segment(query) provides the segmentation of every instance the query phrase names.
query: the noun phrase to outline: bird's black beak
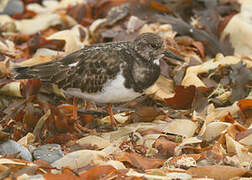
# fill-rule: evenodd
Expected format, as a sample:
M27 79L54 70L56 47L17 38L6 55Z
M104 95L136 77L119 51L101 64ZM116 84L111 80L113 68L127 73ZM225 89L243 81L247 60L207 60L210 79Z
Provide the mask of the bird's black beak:
M174 59L179 61L184 62L184 59L181 57L177 55L171 51L170 50L166 50L163 52L164 56L165 56L169 58Z

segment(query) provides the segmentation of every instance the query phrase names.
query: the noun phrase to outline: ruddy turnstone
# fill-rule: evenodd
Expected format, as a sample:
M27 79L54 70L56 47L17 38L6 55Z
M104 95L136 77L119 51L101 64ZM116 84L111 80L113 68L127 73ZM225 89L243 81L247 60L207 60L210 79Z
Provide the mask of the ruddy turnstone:
M160 36L152 33L143 33L137 37L133 42L115 42L92 45L76 51L60 59L49 62L28 67L15 67L15 79L31 79L31 78L56 84L58 87L63 89L66 94L85 99L101 103L106 103L111 120L112 127L118 127L112 113L110 103L118 103L132 100L141 95L150 87L153 85L158 78L160 74L159 59L165 54L169 57L182 61L182 59L170 52L165 50L165 44Z

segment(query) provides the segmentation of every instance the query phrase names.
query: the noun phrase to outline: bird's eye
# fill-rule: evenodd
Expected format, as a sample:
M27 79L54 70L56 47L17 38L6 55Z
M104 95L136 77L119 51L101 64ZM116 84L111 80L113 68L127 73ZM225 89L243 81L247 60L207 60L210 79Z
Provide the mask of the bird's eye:
M155 44L151 44L152 48L157 49L157 45Z

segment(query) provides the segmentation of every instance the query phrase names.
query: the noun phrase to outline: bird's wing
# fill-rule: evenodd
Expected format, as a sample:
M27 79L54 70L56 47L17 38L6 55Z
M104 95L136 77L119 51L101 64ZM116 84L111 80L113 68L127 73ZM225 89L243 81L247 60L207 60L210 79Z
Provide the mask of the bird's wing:
M107 49L108 48L99 48L99 46L96 48L85 48L72 53L61 59L56 60L49 62L28 67L14 67L15 75L15 79L29 79L33 78L48 82L57 84L61 88L79 88L85 92L94 93L101 90L104 84L110 79L114 79L117 74L120 70L120 60L119 55L120 51Z

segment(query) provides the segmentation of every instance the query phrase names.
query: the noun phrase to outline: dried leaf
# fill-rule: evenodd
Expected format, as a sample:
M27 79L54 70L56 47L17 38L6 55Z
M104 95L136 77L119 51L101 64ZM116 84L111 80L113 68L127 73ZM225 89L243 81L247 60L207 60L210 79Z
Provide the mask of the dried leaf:
M134 111L131 115L130 113L130 119L134 121L132 122L150 122L154 120L157 116L161 114L160 110L157 107L153 106L148 106L140 104L138 104L135 108L135 113Z
M111 143L107 140L98 136L90 135L86 137L84 137L82 138L77 141L76 143L80 145L81 146L90 146L95 147L98 151L98 149L102 149L110 145Z
M171 98L166 98L165 100L166 104L167 104L176 109L187 109L191 107L195 94L195 90L196 90L195 86L183 87L185 86L176 86L175 89L175 96Z
M76 174L72 171L69 169L66 168L62 169L62 170L61 174L46 173L43 177L47 180L60 180L64 179L71 180L81 180L81 178Z
M178 120L173 120L166 124L161 128L162 131L166 133L170 133L183 136L184 137L192 137L194 134L198 126L198 124L197 123L187 119L176 119ZM188 128L185 128L186 127Z
M81 168L85 166L90 166L101 163L104 159L106 154L100 151L84 150L80 150L78 151L77 151L69 153L63 157L61 159L57 160L51 164L54 167L61 168L66 166L66 165L72 169L75 170L79 168Z
M110 165L101 165L90 169L87 171L83 173L80 173L80 178L83 179L110 179L111 177L115 177L119 172L114 167Z
M230 179L236 177L240 177L249 171L247 170L242 168L238 168L227 166L216 165L212 166L206 166L192 167L186 171L188 173L198 178L203 178L207 177L208 178L212 178L217 180Z
M238 100L245 98L248 94L249 92L249 88L247 87L252 81L252 70L248 69L246 65L241 62L238 63L233 65L231 65L232 73L230 73L230 77L232 84L232 93L230 98L229 99L230 102L232 103Z
M202 156L203 155L197 154L183 154L185 155L177 156L173 158L172 159L170 162L171 164L175 164L180 160L184 158L192 158L196 161L200 159Z
M148 90L146 93L147 94L154 94L154 98L156 98L160 100L164 100L166 98L172 97L174 95L173 90L173 84L172 80L165 78L164 76L160 75L158 79L153 86L149 89Z
M159 159L149 158L138 155L140 154L134 153L130 153L124 152L114 157L118 160L123 162L127 162L130 163L131 166L145 170L146 169L151 169L160 167L165 161L166 160Z
M155 141L154 146L158 151L158 155L165 158L168 158L175 155L174 151L177 144L176 143L169 140L165 137L163 136L161 136Z

